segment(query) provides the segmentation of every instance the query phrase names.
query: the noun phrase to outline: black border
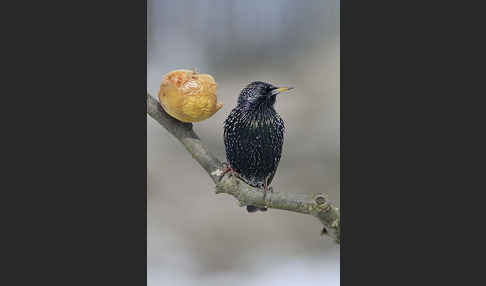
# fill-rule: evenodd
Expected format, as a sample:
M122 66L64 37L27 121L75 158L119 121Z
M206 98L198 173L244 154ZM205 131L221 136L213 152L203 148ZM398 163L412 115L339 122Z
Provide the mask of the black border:
M477 115L483 114L484 104L473 102L473 97L482 98L484 87L473 87L473 82L482 71L471 69L469 65L476 65L484 53L484 46L476 42L483 26L477 23L482 9L455 3L438 2L354 1L342 0L341 6L341 221L346 239L341 238L341 284L346 285L435 285L455 281L458 285L472 280L471 273L477 268L467 256L478 253L479 246L472 243L476 238L477 226L482 224L476 212L484 207L473 205L484 201L472 196L485 184L473 180L482 176L472 175L483 167L471 168L471 161L478 161L478 155L484 147L473 149L477 143L476 134L483 134L484 120L478 120Z
M12 62L11 74L19 74L19 81L14 83L15 92L4 93L17 102L3 105L15 113L10 116L13 133L4 137L15 139L14 147L6 149L12 156L8 171L3 177L11 183L2 201L13 208L6 211L9 220L15 220L9 230L5 225L1 232L12 240L4 243L13 255L4 254L8 267L2 272L12 276L12 281L22 285L31 285L23 280L32 279L32 284L71 285L146 285L147 281L146 145L147 1L83 1L74 3L23 3L15 20L9 24L11 30L18 28L13 39L4 39L4 44L15 44L15 49L7 54ZM17 200L6 198L7 193Z

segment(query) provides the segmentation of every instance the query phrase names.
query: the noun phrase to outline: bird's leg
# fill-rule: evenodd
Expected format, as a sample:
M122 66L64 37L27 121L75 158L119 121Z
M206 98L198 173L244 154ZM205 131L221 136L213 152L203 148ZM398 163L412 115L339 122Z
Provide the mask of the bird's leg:
M265 205L264 207L248 206L247 205L247 210L250 214L251 213L258 211L267 211L268 209L268 207L266 205L266 196L268 191L273 192L273 188L268 186L268 177L264 177L264 181L263 184L264 190L263 188L264 193L263 200ZM257 186L260 188L261 185Z
M265 196L267 192L269 192L273 193L273 188L269 186L268 185L268 177L265 177L264 180L264 188Z
M264 177L264 190L265 194L266 194L268 190L268 186L267 177Z
M264 195L263 199L265 203L266 200L267 192L273 192L273 188L268 186L268 177L264 177ZM267 209L266 205L265 207L260 209L262 211L266 211Z

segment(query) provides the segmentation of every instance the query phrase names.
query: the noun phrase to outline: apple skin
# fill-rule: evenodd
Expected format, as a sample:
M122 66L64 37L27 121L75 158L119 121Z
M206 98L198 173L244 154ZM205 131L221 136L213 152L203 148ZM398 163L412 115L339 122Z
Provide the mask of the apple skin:
M165 76L162 82L158 96L163 109L171 116L183 122L189 123L192 122L199 122L207 119L216 113L224 105L217 100L216 92L217 84L212 76L208 74L200 74L193 70L185 70L181 69L172 71Z

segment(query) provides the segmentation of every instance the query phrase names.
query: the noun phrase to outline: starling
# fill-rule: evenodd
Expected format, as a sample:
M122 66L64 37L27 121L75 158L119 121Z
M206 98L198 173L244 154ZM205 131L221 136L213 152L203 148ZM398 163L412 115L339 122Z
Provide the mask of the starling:
M274 106L277 94L294 88L291 87L276 87L268 83L256 81L247 85L241 92L238 99L237 105L231 112L224 123L224 140L226 152L226 156L229 164L224 173L231 171L252 186L264 189L265 195L274 176L281 157L284 131L284 123L279 114L275 111ZM258 208L254 206L247 206L247 212L253 212L260 210L265 211L267 208Z

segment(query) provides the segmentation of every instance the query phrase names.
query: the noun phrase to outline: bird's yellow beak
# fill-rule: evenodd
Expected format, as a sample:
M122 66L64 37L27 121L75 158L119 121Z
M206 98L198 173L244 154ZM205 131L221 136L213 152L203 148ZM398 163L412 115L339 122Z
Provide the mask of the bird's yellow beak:
M280 87L278 88L273 90L272 93L274 95L287 91L289 91L295 88L293 87Z

